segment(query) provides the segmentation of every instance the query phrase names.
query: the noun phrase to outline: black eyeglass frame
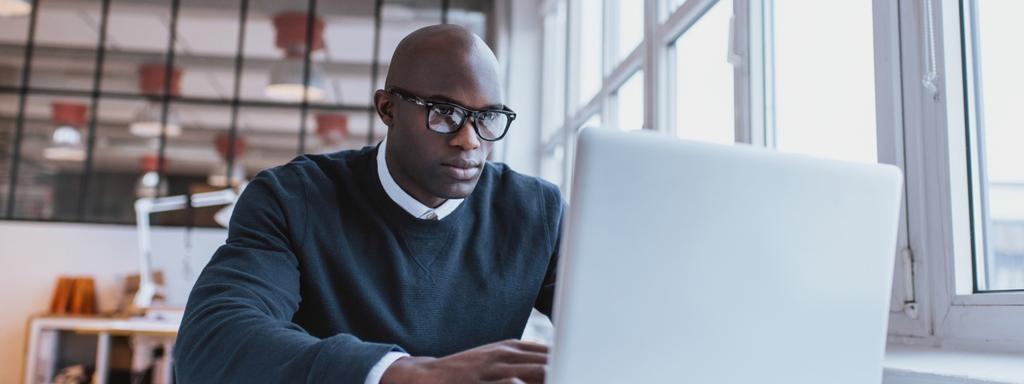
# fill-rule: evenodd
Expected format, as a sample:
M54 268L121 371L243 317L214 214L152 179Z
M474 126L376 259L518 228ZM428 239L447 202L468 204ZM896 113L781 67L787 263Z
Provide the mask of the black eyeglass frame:
M426 100L400 88L396 87L389 87L385 91L391 94L399 97L408 102L425 108L427 113L425 113L425 127L432 132L445 135L450 135L458 133L463 127L467 120L472 119L474 131L481 140L494 142L500 140L506 136L512 123L516 117L516 113L506 106L502 105L501 109L474 110L451 102ZM433 107L438 105L451 107L460 111L466 116L455 129L449 132L440 132L430 127L430 112ZM505 115L508 119L502 133L497 138L489 139L482 136L479 129L480 125L477 120L477 116L482 113L499 113Z

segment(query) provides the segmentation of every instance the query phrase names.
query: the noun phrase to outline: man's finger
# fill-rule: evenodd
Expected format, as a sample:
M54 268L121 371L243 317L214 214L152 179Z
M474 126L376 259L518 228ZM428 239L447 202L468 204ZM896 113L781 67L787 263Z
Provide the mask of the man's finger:
M487 381L481 383L485 384L527 384L524 381L517 378L505 378L507 379L503 379L494 381Z
M484 379L492 379L517 378L523 380L528 383L543 383L546 373L544 364L495 364L489 368Z
M538 364L543 365L547 363L548 355L545 353L521 351L511 351L500 355L494 362L500 364Z
M532 342L517 340L510 340L506 343L514 347L525 351L543 353L547 354L549 349L547 345Z

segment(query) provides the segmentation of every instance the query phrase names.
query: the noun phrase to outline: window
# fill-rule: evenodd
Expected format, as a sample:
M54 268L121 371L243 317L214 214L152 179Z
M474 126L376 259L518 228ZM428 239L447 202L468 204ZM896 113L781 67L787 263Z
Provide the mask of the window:
M617 44L616 62L619 62L626 58L639 44L644 39L644 7L634 0L613 0L609 3L615 7L615 12L611 13L617 18L616 46Z
M967 68L974 69L968 75L969 126L972 140L970 159L973 173L971 190L973 197L974 243L975 291L1024 290L1024 165L1024 153L1020 150L1024 142L1024 131L1021 127L1019 90L1024 89L1024 81L1019 74L1024 65L1024 57L1016 37L1023 31L1018 16L1024 12L1024 3L1004 0L978 0L967 2L964 24L970 37Z
M639 130L643 129L644 121L644 98L643 94L644 72L638 71L629 77L615 93L617 121L616 128L628 131Z
M566 36L566 22L567 18L565 2L559 2L553 11L545 16L544 23L543 56L543 69L541 77L546 90L542 96L543 103L541 104L542 122L541 138L546 141L559 129L565 118L565 100Z
M377 142L384 133L370 112L371 94L383 81L387 63L398 41L415 28L444 21L460 25L487 37L494 4L488 0L406 4L380 1L382 21L376 26L374 2L288 1L283 0L153 1L112 0L108 1L35 1L33 14L1 17L0 28L0 214L4 219L133 224L135 219L133 203L138 196L159 196L201 192L238 184L265 168L285 163L297 154L356 148ZM153 216L154 224L213 226L212 210L188 217L184 213Z
M717 3L679 38L672 43L670 56L675 63L674 68L676 81L674 86L675 98L674 108L675 132L681 138L731 144L735 136L734 113L734 71L729 59L730 18L733 11L732 0L724 0Z
M541 172L539 176L544 179L557 185L561 188L565 185L564 181L565 165L565 147L564 143L560 142L545 150L541 163Z
M1020 51L1011 40L1018 26L990 13L1014 12L1003 6L1015 3L984 0L934 0L900 6L897 13L879 15L882 34L901 48L899 60L877 60L881 76L891 78L894 68L902 79L900 88L877 93L881 96L894 91L901 104L902 134L886 146L886 136L879 136L879 147L898 148L903 158L895 160L905 171L907 240L913 262L903 268L916 293L916 311L894 312L890 317L890 335L930 338L940 343L951 339L983 347L1024 342L1024 331L1018 326L1024 317L1024 296L1021 292L1017 242L1021 233L1007 219L1019 206L1001 185L1015 176L998 163L1020 161L1020 157L992 146L993 140L1012 141L1014 128L1005 129L1007 122L1006 100L1015 96L1000 89L1000 82L1021 83L999 67L1001 60L1013 60L1002 52Z
M596 93L601 89L601 84L604 76L603 67L604 37L603 30L603 9L601 1L581 1L577 0L576 4L580 7L576 34L578 45L577 68L579 72L577 92L578 106L582 106L589 102Z
M813 0L774 1L773 18L770 23L774 28L771 40L774 59L774 111L774 125L777 149L839 159L877 162L874 84L873 18L871 1L824 2Z
M1024 292L1024 224L1024 133L1015 110L1024 81L1018 73L1024 64L1018 37L1024 31L1018 21L1024 2L1013 0L832 1L805 0L650 0L643 2L642 31L639 50L626 48L624 34L625 3L618 1L551 0L556 5L567 3L567 46L556 45L546 33L545 58L568 51L567 61L546 63L543 70L566 74L564 85L545 72L544 106L564 92L570 106L564 116L552 117L543 139L542 172L546 177L562 179L562 192L569 194L575 137L579 127L603 124L610 128L664 130L683 138L725 143L742 142L787 152L870 163L882 162L899 166L904 172L905 191L898 243L893 255L895 273L889 330L891 335L922 338L939 343L949 341L1024 343ZM560 7L545 9L545 16L554 20Z
M663 16L661 17L661 21L662 21L677 10L682 4L686 2L686 0L660 0L663 4L663 8L665 8L665 12L663 12Z
M562 187L562 194L569 200L572 186L572 180L574 168L572 161L575 156L576 134L584 129L601 129L603 124L601 115L594 114L590 116L583 122L577 126L573 127L573 130L570 135L571 139L567 141L566 150L566 157L567 161L564 166L565 170L565 181Z

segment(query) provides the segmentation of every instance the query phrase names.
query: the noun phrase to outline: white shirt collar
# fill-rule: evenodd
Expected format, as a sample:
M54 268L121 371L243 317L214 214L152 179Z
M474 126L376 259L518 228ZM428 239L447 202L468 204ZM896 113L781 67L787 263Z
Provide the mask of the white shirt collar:
M435 214L439 221L451 213L461 204L464 199L449 199L436 208L428 207L417 200L401 188L393 178L387 166L385 155L386 151L386 137L380 144L378 148L377 159L377 167L379 180L389 198L412 216L421 219L432 219Z

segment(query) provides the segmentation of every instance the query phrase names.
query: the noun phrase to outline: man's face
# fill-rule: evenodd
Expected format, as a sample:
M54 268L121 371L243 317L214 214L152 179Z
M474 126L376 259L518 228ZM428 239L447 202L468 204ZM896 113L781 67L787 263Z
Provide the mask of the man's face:
M483 140L477 135L472 119L466 118L458 132L443 135L427 128L428 109L407 100L396 94L387 95L392 105L393 117L388 137L388 148L389 168L399 182L411 195L429 205L448 199L464 198L473 191L483 171L483 167L494 143ZM500 103L493 86L481 87L477 81L468 81L464 78L453 81L444 86L427 86L402 88L406 93L427 101L452 103L473 110L482 110L498 107Z
M400 42L392 58L385 83L389 90L400 91L406 98L385 90L378 90L374 97L377 113L389 128L386 157L389 171L401 188L425 205L436 207L448 199L467 197L475 188L493 144L478 137L473 119L466 118L457 131L448 134L435 132L428 128L428 108L408 100L414 97L427 102L446 102L471 110L485 110L500 107L503 102L497 62L492 52L480 38L460 27L448 25L424 27L412 33Z

